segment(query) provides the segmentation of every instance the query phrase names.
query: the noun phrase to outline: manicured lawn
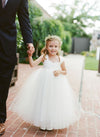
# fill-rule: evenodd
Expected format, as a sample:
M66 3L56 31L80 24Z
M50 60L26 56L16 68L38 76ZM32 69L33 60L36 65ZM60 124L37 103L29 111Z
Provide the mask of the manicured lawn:
M95 57L85 57L85 69L88 70L96 70L97 72L98 68L98 59L97 61Z

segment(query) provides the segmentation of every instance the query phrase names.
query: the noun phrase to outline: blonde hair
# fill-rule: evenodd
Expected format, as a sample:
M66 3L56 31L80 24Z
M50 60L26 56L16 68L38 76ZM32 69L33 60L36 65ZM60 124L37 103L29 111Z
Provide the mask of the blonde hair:
M46 37L45 40L45 47L41 50L41 54L44 54L44 57L48 54L47 45L48 42L51 41L57 40L59 43L60 48L62 44L62 41L60 37L56 35L50 35ZM59 55L59 54L60 53L56 54Z

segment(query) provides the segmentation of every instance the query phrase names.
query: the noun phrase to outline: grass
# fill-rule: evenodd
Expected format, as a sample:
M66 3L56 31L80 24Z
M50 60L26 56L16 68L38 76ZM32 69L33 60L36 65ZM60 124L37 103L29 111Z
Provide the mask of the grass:
M85 69L88 70L93 70L97 71L98 69L98 63L99 63L97 59L96 61L96 57L92 57L86 56L85 59Z

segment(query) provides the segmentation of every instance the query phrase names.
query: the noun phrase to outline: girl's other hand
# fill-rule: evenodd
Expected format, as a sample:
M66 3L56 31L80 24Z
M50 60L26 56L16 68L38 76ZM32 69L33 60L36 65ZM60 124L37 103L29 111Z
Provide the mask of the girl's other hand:
M54 74L54 76L59 76L60 72L60 70L57 70L53 72Z

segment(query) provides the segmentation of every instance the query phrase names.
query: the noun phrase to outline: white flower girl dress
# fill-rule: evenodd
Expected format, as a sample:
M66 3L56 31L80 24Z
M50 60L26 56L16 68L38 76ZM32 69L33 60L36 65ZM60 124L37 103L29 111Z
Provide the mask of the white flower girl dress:
M59 76L55 77L53 73L53 71L61 69L60 65L64 60L64 58L60 56L60 62L53 62L49 60L48 55L46 55L46 59L43 64L43 68L38 69L38 70L33 73L29 77L26 81L16 97L10 107L10 111L11 110L15 112L20 116L21 116L23 120L34 125L43 129L51 130L52 129L61 129L69 127L71 125L78 120L79 120L80 116L80 108L78 102L75 97L74 93L69 83L68 82L66 75L64 75L60 74Z

